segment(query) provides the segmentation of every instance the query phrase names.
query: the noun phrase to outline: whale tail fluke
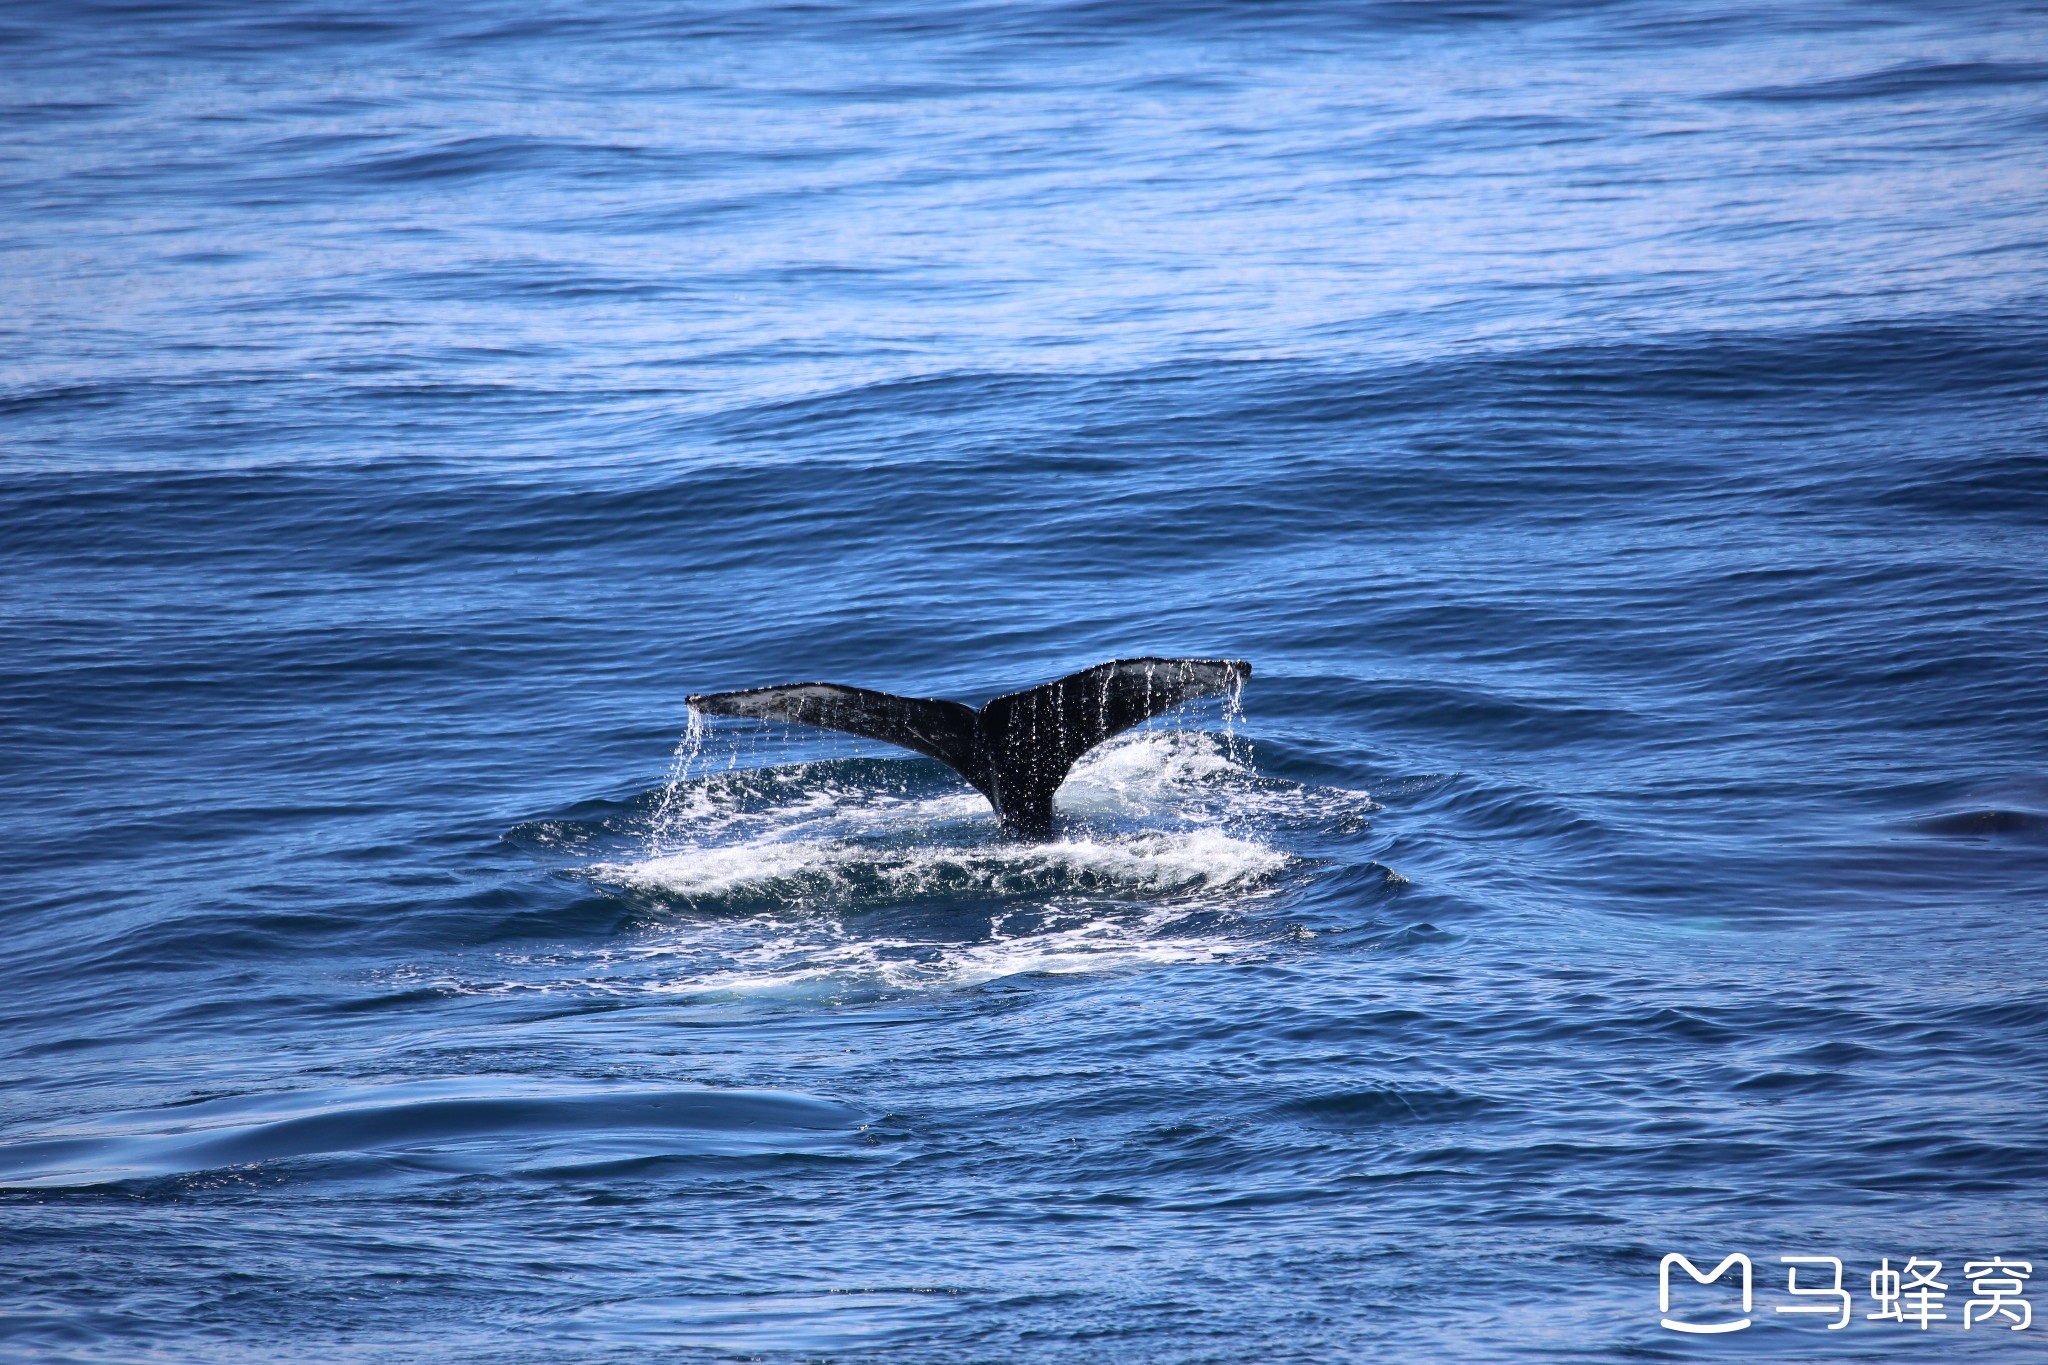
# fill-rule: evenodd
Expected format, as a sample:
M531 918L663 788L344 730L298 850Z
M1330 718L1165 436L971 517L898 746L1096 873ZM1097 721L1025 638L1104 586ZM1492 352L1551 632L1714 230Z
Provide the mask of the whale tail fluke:
M1142 658L1107 662L1040 686L994 698L977 711L953 701L911 698L838 684L810 683L691 695L688 704L703 714L778 720L824 727L900 745L945 762L987 797L1006 827L1036 837L1051 832L1054 794L1077 760L1094 746L1190 699L1233 692L1252 674L1244 661Z
M972 756L976 711L953 701L908 698L878 691L835 684L805 683L688 696L688 704L703 714L793 722L837 730L906 747L939 759L962 772Z

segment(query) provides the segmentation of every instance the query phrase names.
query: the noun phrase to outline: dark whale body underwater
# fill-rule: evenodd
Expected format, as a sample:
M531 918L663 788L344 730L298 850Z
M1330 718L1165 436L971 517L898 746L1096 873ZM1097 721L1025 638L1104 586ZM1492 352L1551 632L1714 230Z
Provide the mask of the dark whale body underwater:
M1249 662L1229 660L1138 658L1110 661L1033 688L996 697L977 710L954 700L912 698L839 684L802 683L688 696L688 705L703 714L797 722L897 744L945 762L988 799L1006 828L1037 839L1052 832L1054 794L1079 758L1094 746L1187 700L1236 691L1252 673Z

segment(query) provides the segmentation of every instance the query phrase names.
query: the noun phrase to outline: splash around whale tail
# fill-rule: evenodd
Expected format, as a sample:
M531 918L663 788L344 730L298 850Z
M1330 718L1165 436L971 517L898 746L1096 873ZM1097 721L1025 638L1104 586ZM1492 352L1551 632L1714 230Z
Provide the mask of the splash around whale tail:
M1038 838L1051 832L1054 794L1080 756L1102 742L1189 699L1235 692L1252 673L1250 663L1231 660L1141 658L1110 661L1033 688L993 698L978 710L950 700L910 698L839 684L809 683L690 695L687 703L702 714L786 721L833 729L910 748L948 764L988 799L1007 828Z

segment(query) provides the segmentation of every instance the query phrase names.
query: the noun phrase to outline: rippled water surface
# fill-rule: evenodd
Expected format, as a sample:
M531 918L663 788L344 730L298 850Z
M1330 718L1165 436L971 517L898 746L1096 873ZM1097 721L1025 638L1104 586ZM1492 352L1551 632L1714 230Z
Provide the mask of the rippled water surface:
M0 1358L63 1361L2035 1359L2047 1328L1960 1327L1964 1260L2048 1258L2048 715L2048 9L2022 4L758 4L16 1L0 23L0 1268ZM818 678L976 702L1107 658L1152 653L1251 659L1242 711L1193 704L1093 752L1063 789L1054 839L1020 843L941 765L876 743L724 720L690 728L687 692ZM1839 1255L1857 1292L1882 1257L1948 1262L1952 1316L1928 1330L1781 1315L1780 1255ZM1756 1326L1703 1339L1659 1327L1658 1258L1756 1258Z

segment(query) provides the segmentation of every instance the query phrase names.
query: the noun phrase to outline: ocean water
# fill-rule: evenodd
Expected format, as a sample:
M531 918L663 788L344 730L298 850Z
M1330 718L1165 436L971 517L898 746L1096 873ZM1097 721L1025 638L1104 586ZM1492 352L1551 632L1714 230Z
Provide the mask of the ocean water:
M2015 3L890 3L12 0L0 26L0 1358L23 1361L1322 1361L2040 1359L2048 1323L1963 1322L1967 1261L2028 1260L2048 1300L2048 7ZM976 702L1104 659L1149 653L1251 659L1240 709L1194 704L1094 752L1065 787L1053 841L1016 842L941 765L868 741L688 716L688 692L818 678ZM1754 1261L1754 1325L1714 1338L1661 1327L1660 1258ZM1949 1315L1925 1328L1872 1318L1871 1271L1939 1258ZM1855 1320L1785 1313L1784 1256L1840 1257ZM1729 1304L1681 1278L1673 1313L1703 1323Z

